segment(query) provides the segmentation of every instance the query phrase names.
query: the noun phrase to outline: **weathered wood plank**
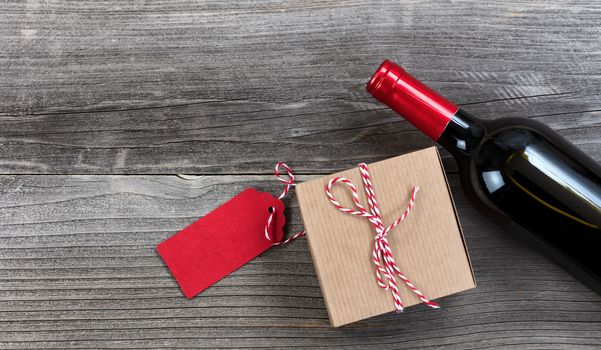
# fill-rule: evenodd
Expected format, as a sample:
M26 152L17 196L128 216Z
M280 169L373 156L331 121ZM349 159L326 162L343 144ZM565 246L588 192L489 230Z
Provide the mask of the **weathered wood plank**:
M601 87L598 67L601 62L601 31L597 24L601 9L597 1L493 2L402 1L380 2L357 0L348 2L310 1L281 3L272 1L206 2L171 1L135 2L111 1L45 2L32 0L0 3L0 146L0 173L77 174L267 173L276 160L290 161L303 173L324 173L353 166L359 161L374 161L430 144L426 138L370 98L362 87L384 57L394 59L448 97L486 119L504 115L536 118L547 123L601 162L600 134ZM444 164L453 172L453 162Z
M601 343L601 299L582 285L475 213L458 190L456 177L451 177L479 285L476 290L445 298L440 313L416 306L401 316L385 315L339 329L330 328L306 243L302 240L266 253L193 300L185 300L153 249L159 242L247 186L274 190L273 178L251 174L267 174L276 160L287 160L300 174L325 173L353 166L359 161L374 161L430 144L427 139L363 92L363 84L384 57L392 58L471 112L487 119L501 115L534 118L549 125L601 162L601 112L599 2L589 1L503 2L443 2L305 1L301 2L245 1L66 2L27 0L0 3L0 174L69 174L250 174L245 176L208 176L191 181L172 176L0 176L0 348L203 348L259 347L358 348L591 348ZM297 209L290 201L290 231L301 229ZM454 172L454 164L445 156L446 171Z
M331 329L305 239L270 250L192 300L185 299L154 250L155 244L211 210L228 198L249 185L275 193L279 184L270 176L206 176L188 180L175 176L44 176L16 175L0 177L0 347L9 349L30 348L159 348L172 347L217 348L263 347L356 348L487 348L589 348L601 343L601 298L555 266L506 234L476 213L458 189L456 176L450 177L478 282L478 289L442 299L443 309L435 312L419 305L400 315L384 315L338 329ZM295 200L288 200L291 232L301 228Z

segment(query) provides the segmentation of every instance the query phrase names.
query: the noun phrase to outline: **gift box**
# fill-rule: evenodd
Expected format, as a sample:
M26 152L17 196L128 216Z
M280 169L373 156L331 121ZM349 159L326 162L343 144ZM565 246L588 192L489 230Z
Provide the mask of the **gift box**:
M434 300L455 293L474 288L476 284L460 224L436 146L313 180L297 185L297 195L311 253L331 323L335 327L396 310L427 301L428 305L436 307ZM382 235L383 230L406 211L408 213L399 224ZM414 186L420 186L413 203L411 200ZM353 199L352 185L356 188L357 202ZM375 211L368 199L376 201ZM374 211L378 212L379 219L375 217ZM392 275L396 281L389 282ZM330 198L327 193L330 185Z

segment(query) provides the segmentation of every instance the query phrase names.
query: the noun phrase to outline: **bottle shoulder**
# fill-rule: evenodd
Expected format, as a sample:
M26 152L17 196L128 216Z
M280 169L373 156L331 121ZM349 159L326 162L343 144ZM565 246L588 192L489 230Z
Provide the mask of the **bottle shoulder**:
M532 204L555 208L563 213L573 212L577 209L561 209L557 202L567 202L568 194L562 194L561 200L544 198L547 192L564 193L568 187L574 192L574 188L598 188L601 169L598 164L547 126L537 121L521 118L506 118L492 121L477 122L481 126L482 134L467 152L454 154L458 161L464 190L471 200L480 203L480 207L491 208L503 220L505 206L512 205L504 199L520 193L526 193ZM575 204L572 208L577 208L581 213L586 210ZM601 193L590 198L601 198ZM594 199L595 205L599 205Z
M510 133L518 132L521 133L528 133L542 135L546 137L552 137L556 135L555 131L545 124L533 119L514 117L507 118L501 118L492 120L480 121L485 130L485 133L489 138Z

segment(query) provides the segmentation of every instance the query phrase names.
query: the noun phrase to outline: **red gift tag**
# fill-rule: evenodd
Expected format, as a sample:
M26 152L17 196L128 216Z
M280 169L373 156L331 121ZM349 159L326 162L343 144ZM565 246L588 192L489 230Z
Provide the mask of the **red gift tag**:
M191 298L251 260L272 246L276 242L281 242L283 238L284 214L284 206L281 200L267 193L257 191L251 188L244 191L205 216L158 245L157 250L178 283L182 291L187 298ZM269 222L272 230L269 234L273 242L266 237L265 232L270 213L271 207L275 207L275 213Z

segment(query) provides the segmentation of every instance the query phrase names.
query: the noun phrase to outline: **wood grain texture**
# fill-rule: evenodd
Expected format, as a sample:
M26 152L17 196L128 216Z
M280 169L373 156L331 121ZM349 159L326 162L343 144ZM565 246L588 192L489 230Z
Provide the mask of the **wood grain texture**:
M598 1L367 1L189 1L185 0L73 1L0 1L0 175L0 249L0 349L126 348L421 348L590 349L601 345L601 298L476 213L458 190L454 163L443 152L478 281L478 289L444 298L439 313L418 305L400 316L383 315L338 330L330 327L305 240L269 251L191 301L186 300L153 249L156 244L250 185L275 193L276 183L269 174L275 161L285 160L307 179L314 175L333 172L431 145L430 141L364 92L364 84L384 57L396 60L416 76L478 117L516 116L537 119L547 124L601 162L601 31L599 25L601 5ZM290 232L301 229L295 200L289 203ZM187 180L174 174L205 175Z
M374 161L431 144L429 140L366 94L363 86L383 58L392 58L444 95L485 119L501 115L529 117L547 123L601 162L600 126L601 94L601 31L598 26L601 4L596 1L366 1L202 1L84 1L70 2L27 0L0 3L0 146L0 173L81 174L268 173L272 162L282 159L295 164L301 173L324 173L351 167L360 161ZM451 172L454 165L447 159L445 164Z
M336 329L330 326L305 239L270 250L192 300L185 299L154 249L155 245L248 186L275 192L276 180L266 176L205 176L189 181L176 176L0 176L0 347L8 349L41 348L161 348L170 347L215 348L273 347L292 348L482 348L591 348L601 343L601 298L555 266L478 215L459 191L455 174L450 178L478 282L477 289L441 299L443 310L433 311L422 305L410 308L402 315L388 314ZM301 228L295 200L286 200L290 224L286 229L294 233Z

